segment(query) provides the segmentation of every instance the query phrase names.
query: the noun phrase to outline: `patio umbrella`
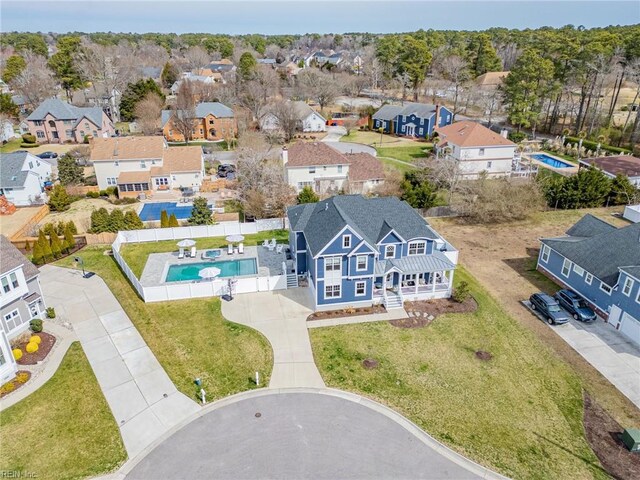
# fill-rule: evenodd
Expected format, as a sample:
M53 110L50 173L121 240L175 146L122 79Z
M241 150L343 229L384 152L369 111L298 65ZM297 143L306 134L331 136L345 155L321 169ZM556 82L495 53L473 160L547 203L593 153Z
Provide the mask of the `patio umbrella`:
M177 243L177 246L181 248L189 248L196 245L196 243L194 240L190 239L184 239Z
M218 268L214 267L208 267L204 269L203 269L199 272L199 276L202 278L213 278L218 276L221 272L222 271Z
M228 235L226 238L227 241L231 243L234 243L241 242L244 240L244 236L239 234L236 234L232 235Z

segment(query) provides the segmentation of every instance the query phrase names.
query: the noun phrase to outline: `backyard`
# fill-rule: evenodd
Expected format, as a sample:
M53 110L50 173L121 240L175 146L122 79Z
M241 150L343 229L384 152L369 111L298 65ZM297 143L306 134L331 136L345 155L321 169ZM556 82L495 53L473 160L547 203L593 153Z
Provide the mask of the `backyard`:
M94 199L90 198L83 198L71 203L70 208L62 212L50 212L41 222L41 224L53 222L65 221L63 222L74 221L79 233L85 233L91 228L91 213L100 208L105 208L110 212L116 209L120 209L124 212L131 209L136 210L139 205L122 205L118 206L110 203L106 200L101 198Z
M15 405L3 411L0 417L0 435L3 439L1 470L6 473L21 472L25 476L31 475L35 478L65 479L91 477L112 471L121 465L127 458L118 427L101 391L91 368L79 343L75 342L71 346L54 376L42 387Z
M341 137L340 141L358 143L369 145L376 147L383 146L383 147L404 146L409 146L417 144L413 139L406 138L389 135L371 131L363 131L355 129L352 129L348 135Z
M195 378L201 378L209 400L213 401L229 395L256 387L254 382L255 372L259 371L264 382L268 383L273 363L271 347L266 339L259 333L251 329L225 320L220 311L220 298L198 299L156 303L144 303L139 297L119 268L113 257L104 252L109 249L104 246L84 247L78 254L83 260L85 268L101 276L111 290L179 390L191 398L195 398L196 388L193 382ZM72 256L56 262L60 266L75 267ZM145 244L156 247L163 243L162 242Z
M163 253L179 250L176 245L177 241L171 240L166 241L150 242L123 245L120 251L124 260L125 260L137 278L141 277L148 258L151 253ZM256 234L246 234L243 242L245 246L254 246L260 244L265 240L276 239L277 243L281 243L288 242L288 230L273 230L271 231L263 231ZM197 250L217 248L226 248L228 244L224 237L208 237L195 239Z
M464 455L513 478L608 478L585 439L582 422L583 404L581 379L530 331L512 318L463 268L456 272L456 282L467 281L480 308L469 314L449 314L437 318L429 327L400 329L387 322L360 324L310 330L315 359L327 386L348 390L368 396L398 410L429 433ZM364 368L363 363L367 359L378 361L377 368ZM478 358L477 351L489 352L491 359Z

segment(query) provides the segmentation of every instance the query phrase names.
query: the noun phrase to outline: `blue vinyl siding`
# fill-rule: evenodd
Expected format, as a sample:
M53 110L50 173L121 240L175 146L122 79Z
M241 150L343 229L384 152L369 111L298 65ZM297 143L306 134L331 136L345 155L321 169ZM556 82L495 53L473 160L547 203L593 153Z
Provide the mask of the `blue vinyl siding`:
M618 291L613 293L615 296L614 303L620 307L624 311L640 321L640 304L636 300L640 291L640 281L629 276L622 271L619 278ZM627 278L630 278L633 282L633 283L629 297L623 293L624 285Z
M295 242L296 247L296 251L305 250L306 250L306 243L303 232L296 232L296 244Z
M300 274L305 274L307 271L307 256L306 252L298 252L300 253L296 253L296 257L297 273Z
M347 254L360 243L362 239L350 230L346 228L343 233L342 233L321 252L323 256L327 255L340 254ZM349 248L343 248L343 236L350 235L351 237L351 243Z
M350 277L357 276L372 275L374 271L375 259L373 254L369 254L367 255L354 255L349 258L349 267L348 274ZM367 266L366 270L357 270L357 256L367 256Z
M324 298L324 281L320 280L318 282L318 287L316 293L317 301L318 305L327 305L339 303L370 301L372 297L372 278L364 278L362 279L343 279L341 286L341 296L338 298ZM365 282L365 296L355 296L356 282Z

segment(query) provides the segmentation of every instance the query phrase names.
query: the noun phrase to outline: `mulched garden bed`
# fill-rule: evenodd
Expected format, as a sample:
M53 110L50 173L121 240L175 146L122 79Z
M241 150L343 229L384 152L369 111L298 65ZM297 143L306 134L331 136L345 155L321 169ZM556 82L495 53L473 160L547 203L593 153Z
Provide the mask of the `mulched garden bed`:
M375 306L342 309L338 310L331 310L315 312L307 317L307 321L319 320L364 315L386 313L386 309L381 305L373 305Z
M24 370L19 370L16 374L16 378L8 382L0 387L0 398L1 398L18 389L22 386L27 383L31 376L31 372ZM14 387L9 387L10 383ZM18 380L20 377L21 381Z
M449 313L467 313L474 312L478 306L475 300L471 296L461 304L451 299L439 299L408 302L404 302L404 307L410 317L397 320L391 320L389 323L399 328L419 328L428 325L439 315Z
M584 409L583 422L587 440L607 473L617 479L625 479L640 478L640 455L631 452L625 447L620 438L623 431L622 427L601 407L585 392L584 396Z
M26 346L30 337L30 335L23 341L15 345L12 349L16 347L21 349L24 355L16 362L20 365L34 365L46 358L46 357L53 347L56 341L56 337L46 332L42 332L33 335L37 335L41 338L41 342L37 351L33 353L28 353L26 350Z

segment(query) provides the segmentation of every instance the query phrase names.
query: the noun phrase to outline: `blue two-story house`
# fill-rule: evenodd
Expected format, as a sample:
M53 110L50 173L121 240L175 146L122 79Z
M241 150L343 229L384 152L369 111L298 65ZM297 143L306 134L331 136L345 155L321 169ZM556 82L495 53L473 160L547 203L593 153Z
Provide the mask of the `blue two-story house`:
M316 309L331 309L384 303L386 309L401 308L404 300L413 300L450 297L458 252L447 242L408 204L394 197L366 198L360 195L344 195L332 197L316 203L298 205L288 209L287 213L290 227L290 243L297 275L306 277L313 294Z
M539 255L537 269L565 288L570 288L584 298L601 317L640 346L640 223L618 228L591 215L586 215L569 229L563 237L541 239L542 247Z
M384 133L421 138L429 138L433 134L434 128L450 125L453 121L453 113L445 107L437 105L406 102L402 105L383 105L372 117L372 127L376 130L382 128Z

